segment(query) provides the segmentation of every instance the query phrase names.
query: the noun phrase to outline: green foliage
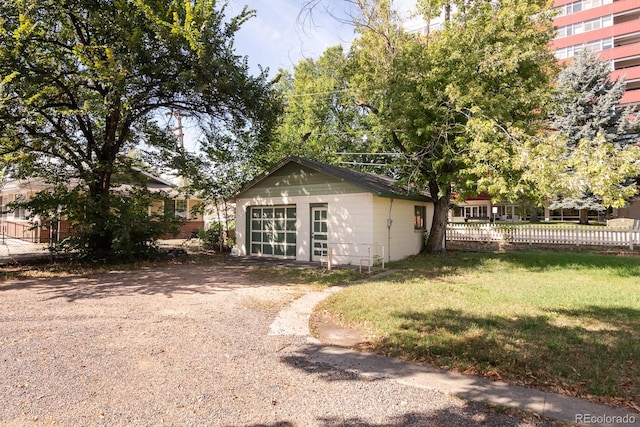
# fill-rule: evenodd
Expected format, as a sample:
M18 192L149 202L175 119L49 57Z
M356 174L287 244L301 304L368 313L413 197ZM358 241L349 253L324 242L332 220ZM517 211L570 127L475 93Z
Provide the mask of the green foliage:
M213 222L206 230L202 228L198 230L198 236L202 241L205 249L221 251L226 251L235 245L235 239L229 235L229 233L226 229L225 224L218 222Z
M347 151L361 151L365 145L368 151L374 149L371 144L376 141L374 125L370 116L365 112L349 87L348 73L349 61L340 45L327 49L319 59L306 59L296 65L293 77L286 71L280 71L278 87L285 101L284 113L267 156L268 163L274 163L287 155L295 155L335 164L342 159L339 153Z
M534 149L528 159L534 159L527 178L537 183L537 187L552 201L551 208L597 209L603 210L609 207L622 207L634 196L637 190L634 178L640 175L640 151L637 146L640 117L633 117L631 108L619 108L618 105L624 93L625 80L609 81L609 63L599 59L597 55L585 49L561 73L558 80L558 89L555 99L556 109L550 113L551 126L555 131L545 142Z
M556 62L547 45L553 37L552 14L543 0L531 1L504 0L499 2L473 1L450 2L457 8L449 8L449 19L442 30L429 32L425 35L406 34L388 0L358 1L360 14L353 19L359 34L349 53L349 90L366 110L376 116L375 123L386 131L383 140L386 151L395 151L401 155L395 167L402 179L430 192L435 201L435 213L426 250L443 251L444 232L450 197L454 189L462 197L487 190L494 196L510 199L518 197L523 187L519 183L525 165L515 160L542 124ZM422 1L420 9L430 17L447 2Z
M237 139L251 138L263 145L272 121L270 88L264 73L256 77L249 75L247 62L233 51L233 38L239 27L254 14L246 10L234 17L225 17L225 4L212 0L179 1L175 0L93 1L21 0L0 2L0 152L14 177L41 177L57 189L74 179L83 186L86 218L84 241L78 244L100 258L124 241L137 238L135 233L123 238L111 211L121 211L113 181L115 174L127 174L140 162L127 154L139 149L155 173L169 169L184 175L191 172L171 130L158 124L157 117L167 111L180 110L225 135L236 135ZM82 200L77 197L57 204Z
M92 259L96 260L117 259L146 259L157 255L157 240L163 235L169 233L177 233L184 220L169 214L149 214L149 206L163 200L167 195L161 192L153 192L143 187L117 191L112 193L110 210L97 218L95 201L80 187L71 188L65 184L48 190L39 191L33 198L16 204L29 210L32 219L37 214L42 225L54 226L59 217L69 223L69 233L54 247L58 251L72 251L79 260ZM101 251L90 246L90 240L96 236L103 236L108 232L113 245L107 250ZM99 229L106 216L109 225L109 229Z

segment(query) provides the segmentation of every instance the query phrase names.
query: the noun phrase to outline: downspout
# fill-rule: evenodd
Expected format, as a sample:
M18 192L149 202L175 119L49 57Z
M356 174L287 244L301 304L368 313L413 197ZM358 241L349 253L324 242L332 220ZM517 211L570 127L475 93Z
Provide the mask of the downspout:
M388 262L391 262L390 257L391 253L390 249L391 241L391 229L393 220L391 218L391 212L394 199L392 197L390 200L390 205L389 212L387 220L388 236L388 243L387 254Z

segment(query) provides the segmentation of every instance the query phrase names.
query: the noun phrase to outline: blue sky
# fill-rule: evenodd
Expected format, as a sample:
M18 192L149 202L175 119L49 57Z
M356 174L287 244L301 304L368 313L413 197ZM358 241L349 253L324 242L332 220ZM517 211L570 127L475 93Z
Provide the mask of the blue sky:
M306 0L229 0L228 14L238 14L245 5L257 11L257 16L247 21L236 35L236 53L249 57L249 63L253 70L257 70L258 63L269 68L272 76L281 68L292 70L294 65L304 58L317 58L330 46L341 44L348 48L353 37L353 29L350 25L341 23L330 15L343 16L349 11L349 3L344 0L323 0L313 13L313 21L300 15L301 9ZM394 0L398 7L405 8L416 0Z
M353 37L353 28L347 24L341 23L331 15L343 16L349 11L349 3L345 0L324 0L315 10L312 21L300 16L302 6L307 0L228 0L229 6L226 12L227 17L234 16L241 12L245 5L257 11L257 16L247 21L235 36L236 54L247 57L253 73L258 74L258 63L269 70L270 76L274 77L280 68L291 70L300 61L306 58L317 58L329 47L341 43L347 50ZM185 136L185 148L189 151L197 151L197 140L202 135L196 124L187 119L183 121ZM415 4L415 0L395 0L394 3L403 10L407 10L411 4Z

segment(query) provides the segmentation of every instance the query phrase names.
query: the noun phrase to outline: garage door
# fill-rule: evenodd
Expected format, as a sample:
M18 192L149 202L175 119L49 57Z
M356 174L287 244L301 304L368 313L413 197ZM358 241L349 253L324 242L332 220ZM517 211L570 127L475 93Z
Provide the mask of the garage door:
M264 255L273 256L292 257L296 256L296 206L272 206L267 207L251 207L250 242L251 254L256 255Z

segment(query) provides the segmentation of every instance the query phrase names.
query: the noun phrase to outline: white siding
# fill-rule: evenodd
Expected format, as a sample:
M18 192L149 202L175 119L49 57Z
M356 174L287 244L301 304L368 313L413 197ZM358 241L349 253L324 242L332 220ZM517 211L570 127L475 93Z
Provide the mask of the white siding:
M385 261L395 261L420 252L423 246L425 231L414 229L414 206L426 206L426 233L430 229L433 215L433 205L430 203L400 199L394 199L374 197L374 213L373 217L374 231L374 240L383 244L385 248ZM391 228L387 227L387 219L392 219Z
M297 235L297 249L296 260L309 261L311 257L310 250L311 243L310 224L310 214L311 206L326 204L328 208L329 226L329 244L334 250L335 255L334 264L342 264L355 263L350 258L351 252L357 252L355 244L370 244L372 234L371 217L372 197L371 193L358 193L356 194L348 194L301 196L290 197L284 196L263 198L259 197L236 200L236 240L240 256L250 253L246 243L247 207L254 206L295 205L297 210L297 219L296 223Z
M329 247L332 251L332 263L337 265L344 264L351 264L358 265L360 261L369 258L369 249L373 243L372 220L373 195L369 193L342 195L339 201L328 204L329 224Z
M307 261L311 260L310 206L326 204L328 211L328 242L333 254L333 264L350 264L357 265L362 261L365 266L370 255L379 260L384 256L385 260L399 260L418 253L422 250L424 231L414 230L414 206L426 206L426 230L430 229L433 213L433 207L431 203L379 197L369 193L356 193L354 194L343 194L299 196L290 197L286 196L242 198L236 200L236 238L239 255L246 255L250 252L246 242L247 207L258 206L295 205L297 210L296 226L297 232L297 249L296 260ZM390 232L386 225L389 217L392 221Z

